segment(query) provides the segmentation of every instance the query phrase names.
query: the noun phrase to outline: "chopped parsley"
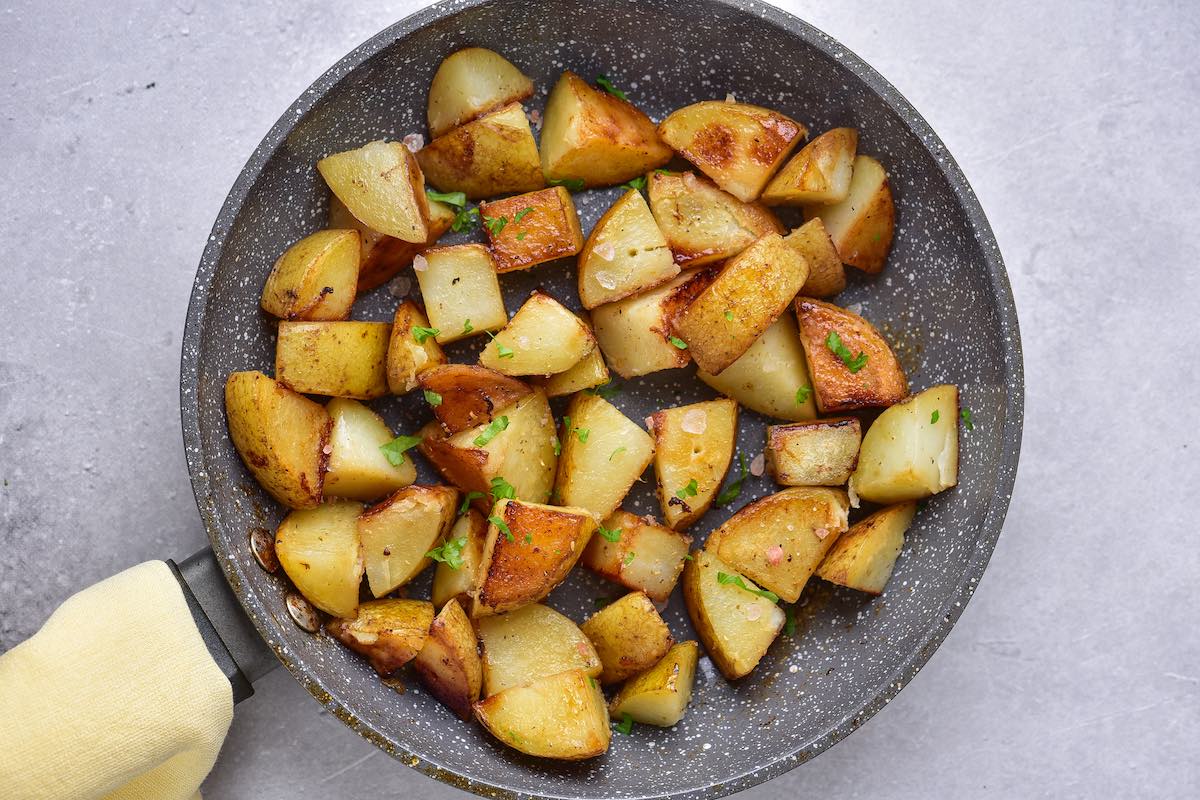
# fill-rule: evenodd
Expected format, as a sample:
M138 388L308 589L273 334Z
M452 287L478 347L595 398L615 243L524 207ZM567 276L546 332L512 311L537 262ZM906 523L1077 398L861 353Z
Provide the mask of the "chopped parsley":
M468 541L465 536L457 539L448 540L439 546L427 552L426 557L438 562L446 564L451 569L458 570L463 566L462 551Z
M796 404L801 405L807 402L811 396L813 389L808 386L802 386L797 389L795 396Z
M561 455L562 447L561 441L556 435L553 440L553 452L556 457Z
M693 497L697 495L698 491L698 483L696 479L692 477L686 485L675 492L675 496L682 500L688 497Z
M593 604L598 608L602 608L612 603L613 599L610 597L595 597L593 600Z
M868 358L867 353L861 352L856 356L845 345L836 331L830 331L825 343L827 348L841 359L843 363L852 374L857 373L867 364Z
M619 454L624 451L626 451L626 447L622 446L619 446L611 453L608 459L610 462Z
M930 424L935 424L939 421L940 415L940 411L936 409L932 411L930 419Z
M620 540L622 531L622 528L607 529L602 525L598 525L597 529L597 533L607 541L610 542L616 542Z
M496 349L499 358L510 358L514 357L514 350L511 348L499 342L495 342Z
M620 392L620 388L616 385L614 380L610 379L596 387L589 388L584 390L586 394L600 397L607 400L614 396Z
M429 200L444 203L456 209L456 215L451 225L451 231L459 232L472 229L479 224L479 213L478 208L468 208L465 192L442 193L427 187L426 193Z
M418 344L422 344L428 339L436 336L440 333L440 329L431 327L413 326L411 332L414 339Z
M714 502L718 507L726 505L734 501L740 494L744 482L749 472L745 459L743 454L739 452L738 456L739 462L739 476L720 492Z
M691 553L687 553L683 557L685 561L694 561L694 557Z
M458 509L458 515L462 515L466 514L473 500L485 497L484 493L476 491L469 491L464 497Z
M441 405L443 401L442 396L438 393L428 389L424 389L423 392L425 400L430 405L436 407Z
M608 93L622 100L627 100L626 93L621 90L617 89L606 75L601 74L597 76L596 83Z
M516 239L519 241L524 239L527 234L523 229L516 234Z
M463 325L463 334L471 333L474 329L469 319L465 319Z
M495 238L499 236L508 223L507 216L501 216L499 217L484 217L483 220L491 237Z
M502 499L516 499L515 487L511 484L501 475L492 479L490 493L494 503Z
M391 441L379 447L392 466L399 466L403 464L405 460L405 452L410 449L417 446L422 440L420 436L414 436L400 435Z
M532 535L531 533L527 533L524 538L524 542L527 544L531 544L532 542Z
M764 598L774 603L778 603L780 598L774 593L768 590L760 589L751 589L746 583L742 577L738 575L732 575L722 572L718 572L717 579L719 584L726 585L734 585L748 592Z
M727 321L733 322L735 317L731 310L727 310L724 312L724 316Z
M687 349L688 347L687 343L679 337L673 335L668 338L670 344L678 349L683 350Z
M457 192L443 193L427 187L425 191L429 200L443 203L458 208L462 208L466 206L467 202L467 198L464 192Z
M590 434L590 429L586 428L580 428L576 427L574 432L581 443L586 443Z
M622 721L615 725L617 731L623 734L627 735L631 734L634 722L630 714L626 712L622 714Z
M534 207L526 207L517 212L514 216L512 220L514 224L518 223L526 216L530 213L534 211Z
M480 219L479 209L475 207L459 209L451 225L451 230L456 233L473 230L479 225Z
M499 433L507 429L509 421L508 416L501 416L494 420L475 438L473 442L476 446L480 447L484 446L488 443Z
M796 617L791 607L787 607L785 610L785 617L784 634L790 637L794 635L796 630Z
M961 408L960 415L964 425L969 431L973 431L974 429L971 410L968 408Z
M571 192L577 192L582 191L585 187L585 180L577 178L550 178L546 181L552 186L563 186Z
M588 675L589 684L592 689L598 689L599 686L594 677Z
M622 185L622 187L634 190L644 190L647 186L647 179L645 175L643 175L635 178Z
M630 551L632 552L627 553L623 560L623 565L629 565L634 560L636 556L636 552Z
M488 517L487 521L495 526L500 532L504 534L509 541L515 541L515 538L506 522L502 519L494 515Z

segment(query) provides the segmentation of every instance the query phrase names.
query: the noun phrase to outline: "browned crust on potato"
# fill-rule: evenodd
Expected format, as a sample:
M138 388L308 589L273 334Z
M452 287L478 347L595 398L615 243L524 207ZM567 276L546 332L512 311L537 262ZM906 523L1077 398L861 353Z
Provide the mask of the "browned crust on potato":
M888 407L909 396L906 374L886 341L870 323L860 316L830 303L800 296L794 303L801 338L810 369L816 402L821 413L833 413L871 407ZM833 353L826 344L829 333L837 332L844 346L854 354L865 353L868 358L866 365L856 373L852 373L840 357Z
M504 409L532 392L532 387L519 380L483 366L460 364L448 364L424 372L417 378L421 388L439 394L443 401L432 409L446 434L452 434L489 422L494 413Z

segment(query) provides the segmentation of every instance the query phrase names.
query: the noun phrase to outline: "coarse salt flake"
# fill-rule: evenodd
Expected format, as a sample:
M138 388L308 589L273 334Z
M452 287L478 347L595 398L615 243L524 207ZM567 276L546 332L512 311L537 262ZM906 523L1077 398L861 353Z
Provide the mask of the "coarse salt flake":
M764 474L765 468L765 454L760 452L752 461L749 468L751 474L756 477L760 477Z
M411 133L402 138L402 142L409 151L414 153L420 150L424 145L424 136L418 133Z
M707 428L707 414L705 410L700 408L693 408L684 412L681 419L680 426L683 431L690 434L699 435L703 434Z
M427 259L422 254L418 254L413 257L412 265L415 272L424 272L428 267Z
M819 538L817 539L823 540L828 537L830 532L826 527L820 527L813 530L814 534Z
M770 565L777 565L782 562L784 555L784 550L778 543L767 548L765 552L767 560Z
M606 261L611 262L615 256L615 246L610 242L603 242L594 246L592 252L598 257Z
M388 283L388 291L391 296L399 299L407 296L411 290L412 286L411 278L404 276L399 276Z

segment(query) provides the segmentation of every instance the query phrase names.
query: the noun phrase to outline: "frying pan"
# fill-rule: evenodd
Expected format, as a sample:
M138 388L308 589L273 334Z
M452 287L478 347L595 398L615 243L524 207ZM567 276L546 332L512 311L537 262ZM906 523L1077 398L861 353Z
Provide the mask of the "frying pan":
M946 636L978 583L1002 527L1019 455L1023 398L1022 363L1016 315L1001 256L980 206L960 170L931 129L893 87L852 53L814 28L770 6L744 0L456 0L437 4L393 25L349 53L300 97L267 134L234 184L204 250L191 298L182 355L181 402L186 452L194 493L212 545L177 568L202 631L241 699L256 676L281 661L318 701L357 732L402 761L448 784L488 796L566 798L712 798L745 789L807 761L858 728L910 680ZM458 720L414 682L403 694L379 682L365 662L325 635L308 634L292 623L284 604L287 578L262 570L252 557L247 538L257 529L273 530L283 511L255 485L228 439L223 408L223 383L232 370L273 369L274 327L257 306L262 283L276 256L297 238L324 226L328 194L313 165L322 155L423 130L427 86L441 58L467 44L494 48L532 77L539 88L528 107L541 109L547 91L564 67L589 77L605 73L654 119L695 100L727 97L777 108L819 132L842 124L860 129L860 151L877 156L889 169L898 208L897 238L887 268L874 279L855 274L838 303L860 309L892 342L916 390L941 382L957 383L975 426L963 432L959 487L931 499L918 516L887 592L875 600L813 580L797 608L798 630L776 642L752 676L727 683L703 660L688 715L672 730L637 725L632 736L616 735L607 756L576 764L526 758ZM655 410L713 396L688 367L624 383L613 402L636 421ZM507 302L512 310L538 285L578 309L571 263L556 262L502 278ZM616 587L578 569L548 602L578 621L593 611L595 598L615 596ZM413 396L382 400L376 407L397 430L412 433L429 415L423 403ZM772 490L770 478L751 478L734 508L712 511L693 531L699 540L739 506ZM359 299L354 317L390 321L397 299L382 288ZM621 191L612 188L575 195L585 232ZM737 448L749 457L762 451L765 419L744 411ZM695 636L677 594L664 613L678 640ZM656 511L650 480L636 486L624 507L642 514ZM472 360L478 343L450 349L453 361ZM438 482L423 464L420 481Z

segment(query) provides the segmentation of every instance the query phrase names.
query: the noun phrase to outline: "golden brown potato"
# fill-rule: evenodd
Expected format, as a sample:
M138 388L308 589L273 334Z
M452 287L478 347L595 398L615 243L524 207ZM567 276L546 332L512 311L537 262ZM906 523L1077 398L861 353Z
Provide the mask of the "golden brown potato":
M415 467L410 458L394 466L380 448L396 437L381 417L360 402L345 398L334 398L326 406L326 410L333 422L329 443L330 453L323 488L324 496L370 501L413 483L416 477Z
M857 523L838 539L817 570L815 575L827 581L875 595L881 594L893 571L896 560L903 548L905 534L915 515L916 503L911 501L886 507Z
M622 681L652 667L668 652L674 643L670 630L647 595L641 592L633 592L602 608L582 624L581 629L594 646L603 668L599 677L601 683L609 684Z
M357 230L361 243L357 290L359 294L385 284L413 261L414 257L435 244L437 240L451 228L456 216L455 210L444 203L427 200L429 211L428 236L425 242L417 243L404 241L378 232L356 219L337 197L330 197L328 224L330 228Z
M768 426L767 434L766 462L776 481L785 486L841 486L846 484L857 463L862 434L859 419L851 417L842 417L790 424Z
M480 211L497 271L501 273L526 269L542 263L575 255L580 251L583 241L578 218L570 193L560 185L480 205Z
M490 422L497 411L502 411L532 392L532 388L519 380L479 365L449 364L424 372L418 380L422 388L438 395L442 402L433 407L434 414L447 433L452 434Z
M357 521L363 505L349 501L334 501L312 508L291 511L282 521L275 533L275 551L281 566L303 596L316 607L337 617L352 618L356 615L363 567Z
M671 151L659 138L654 125L646 115L626 100L593 87L568 70L559 79L547 100L541 137L543 172L548 179L563 181L582 181L587 188L620 184L663 164L671 159Z
M765 235L726 263L714 282L696 297L674 321L673 326L679 338L686 342L692 358L700 368L711 374L719 374L743 355L786 309L808 277L808 265L805 259L785 244L781 236L772 233Z
M231 372L225 387L225 408L230 436L239 455L259 484L278 501L293 508L311 508L321 503L332 424L330 416L321 405L293 391L260 372Z
M428 334L430 323L420 308L411 300L404 300L397 308L393 321L387 353L386 369L388 385L392 394L403 395L417 387L419 375L446 363L447 359L435 337Z
M532 95L534 88L532 81L518 70L513 64L494 51L479 47L467 47L454 52L441 62L430 84L428 103L428 122L431 135L437 137L496 108L523 101Z
M846 286L845 268L820 218L816 217L810 220L784 238L784 242L805 258L809 265L809 276L800 292L803 296L814 297L830 297L841 292Z
M659 124L659 134L666 143L711 178L724 190L745 202L753 201L759 196L768 181L794 148L808 133L803 125L775 111L743 103L724 101L702 101L674 111Z
M544 390L549 397L563 396L604 385L612 379L599 347L595 347L591 352L568 370L540 379L535 379Z
M512 103L456 128L433 140L415 155L429 183L442 192L463 191L470 200L531 191L545 187L536 143L523 109L519 103Z
M938 385L925 390L885 410L872 424L863 439L857 468L850 480L850 491L869 502L894 503L925 498L956 485L958 468L958 389L952 385Z
M640 191L630 188L597 222L578 258L578 290L583 307L590 309L657 286L673 278L680 270L665 239Z
M806 218L821 218L843 262L870 273L878 273L883 269L893 240L895 220L895 207L886 171L878 161L867 156L860 155L855 158L853 172L847 197L839 203L823 206L809 206L804 209Z
M816 411L807 363L794 319L788 313L780 316L742 356L717 376L698 370L697 377L715 390L735 399L745 407L765 415L787 420L798 421L815 418Z
M608 750L611 733L605 700L597 682L582 670L572 670L538 680L526 686L516 686L478 702L474 706L476 717L492 735L514 749L533 756L566 760L579 760L601 755Z
M821 413L835 413L864 408L890 406L908 396L908 383L902 368L885 340L869 322L857 314L829 303L804 297L797 297L795 304L800 336L811 372L816 403Z
M590 541L580 561L589 569L632 590L643 592L656 602L664 602L668 599L683 568L692 540L690 536L663 527L650 518L639 517L623 510L618 509L604 521Z
M360 250L359 235L353 230L325 230L306 236L287 249L275 263L263 288L261 306L266 312L282 319L327 320L343 320L348 318L355 298L359 272Z
M596 348L596 340L589 326L577 316L548 294L535 290L507 324L482 350L479 359L481 365L510 376L539 375L543 376L564 372L579 362Z
M478 592L472 610L472 617L508 612L542 599L564 579L581 555L596 526L595 520L585 509L570 507L557 507L514 500L500 500L493 508L481 566Z
M656 172L649 175L647 191L651 210L672 251L675 261L685 269L724 260L736 255L766 233L785 233L786 229L771 211L759 203L744 203L707 180L688 172L682 173Z
M480 618L477 622L480 640L483 646L484 696L491 696L514 686L526 685L536 680L570 670L579 669L592 678L599 676L602 669L601 661L589 639L572 620L548 606L535 603L505 614Z
M573 397L568 407L561 436L561 454L555 486L556 497L561 504L585 508L599 519L604 519L614 511L652 460L654 451L654 441L643 429L623 415L616 407L597 395L579 393Z
M365 602L359 606L356 617L328 620L325 626L328 633L351 649L365 656L377 673L386 677L415 658L425 645L434 617L433 607L428 601L403 599L385 599Z
M476 588L476 579L487 531L487 524L483 515L473 508L468 508L455 522L451 530L446 536L436 568L432 586L432 600L436 606L443 606L453 599L467 608Z
M424 253L423 260L414 260L414 267L431 326L438 331L435 336L438 343L444 344L473 335L498 330L507 323L508 317L491 254L483 244L472 243L453 246L431 248Z
M636 722L663 727L675 726L684 715L692 693L699 648L696 641L687 641L675 645L656 665L627 682L610 704L610 716L619 717L627 714Z
M735 680L751 672L766 652L786 621L784 612L772 600L757 594L759 588L707 550L694 552L694 560L687 562L683 577L684 599L694 627L712 660L727 679Z
M325 322L280 321L276 346L275 371L277 380L298 392L358 399L375 399L388 394L387 369L388 344L391 337L391 324L378 322L337 321Z
M379 233L407 242L424 243L429 239L429 210L422 171L413 155L405 145L399 142L374 141L357 149L333 154L317 162L317 169L333 192L355 218Z
M721 560L788 602L796 601L812 573L841 533L847 529L848 500L844 491L837 489L803 487L786 489L747 505L711 534L706 544Z
M364 512L358 521L358 531L362 543L364 564L370 590L375 597L382 597L411 580L431 563L427 553L438 544L454 519L459 494L454 488L445 486L414 486L400 489L378 504Z
M859 133L854 128L835 128L817 136L796 153L771 181L763 192L761 199L767 205L831 204L843 201L849 192Z
M649 419L649 427L655 443L655 471L658 483L657 492L666 525L675 530L685 530L706 512L720 489L732 459L737 433L737 403L733 399L722 398L656 412Z
M482 669L475 632L468 617L457 602L452 599L444 605L430 625L425 643L414 659L414 667L427 689L439 700L465 721L471 718L473 704L479 699L482 683Z

